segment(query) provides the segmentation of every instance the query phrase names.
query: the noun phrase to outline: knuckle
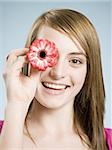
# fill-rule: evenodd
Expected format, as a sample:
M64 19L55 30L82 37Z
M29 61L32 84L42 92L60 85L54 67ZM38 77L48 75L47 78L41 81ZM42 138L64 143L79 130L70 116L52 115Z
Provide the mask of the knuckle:
M14 49L12 50L11 51L9 55L16 55L14 54L18 51Z
M17 52L19 49L12 49L11 52L12 54Z
M11 68L7 68L7 67L3 70L2 75L5 79L7 76L11 76L9 75L12 71L12 69Z
M5 72L4 70L2 74L3 78L6 78L8 73L7 73L6 69Z

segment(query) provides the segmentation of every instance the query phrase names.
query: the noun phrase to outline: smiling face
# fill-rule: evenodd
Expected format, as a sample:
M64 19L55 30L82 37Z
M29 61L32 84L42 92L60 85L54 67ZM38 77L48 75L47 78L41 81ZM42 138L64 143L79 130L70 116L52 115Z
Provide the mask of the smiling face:
M86 75L87 69L87 65L85 52L81 47L77 41L74 43L69 37L62 33L57 31L52 28L47 26L43 26L40 30L38 34L38 38L46 39L55 43L57 47L59 52L59 56L57 64L53 67L52 68L48 68L44 71L40 73L40 78L37 89L35 97L40 104L48 108L58 108L65 105L66 104L71 103L73 106L73 102L76 95L78 94L82 87L84 83Z

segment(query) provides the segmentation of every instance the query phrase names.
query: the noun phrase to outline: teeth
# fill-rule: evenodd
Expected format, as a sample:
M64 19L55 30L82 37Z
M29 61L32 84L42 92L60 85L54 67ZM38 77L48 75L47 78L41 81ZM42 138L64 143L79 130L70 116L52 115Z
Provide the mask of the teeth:
M44 85L49 88L56 89L65 89L67 87L64 85L60 85L48 83L45 83L44 81Z

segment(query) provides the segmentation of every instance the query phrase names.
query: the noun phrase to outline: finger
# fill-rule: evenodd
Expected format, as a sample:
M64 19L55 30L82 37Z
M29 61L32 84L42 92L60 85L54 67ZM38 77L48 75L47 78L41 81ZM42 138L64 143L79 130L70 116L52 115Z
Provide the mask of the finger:
M10 52L9 56L13 54L17 56L25 55L29 50L28 48L22 48L20 49L15 49Z
M39 75L40 71L39 71L36 69L32 67L30 69L30 78L34 80L38 80L37 79Z
M11 65L17 60L17 56L13 54L11 54L7 56L7 63L6 61L7 65Z
M12 65L16 60L18 56L22 56L26 55L29 50L28 48L23 48L25 49L17 49L12 51L6 58L8 64L10 65L11 64Z
M26 56L20 56L18 57L17 58L15 62L14 61L13 67L18 68L22 68L26 62L27 63L28 63L28 59L27 61Z
M11 67L12 74L13 73L16 75L20 75L18 74L22 73L22 69L27 62L26 57L27 56L19 56Z

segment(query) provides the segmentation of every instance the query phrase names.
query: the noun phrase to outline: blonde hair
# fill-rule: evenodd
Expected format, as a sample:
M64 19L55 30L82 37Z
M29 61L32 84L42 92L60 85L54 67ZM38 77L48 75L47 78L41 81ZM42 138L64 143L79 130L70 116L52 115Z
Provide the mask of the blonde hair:
M103 78L102 72L100 51L100 47L99 42L96 31L94 27L87 17L86 17L82 14L76 11L68 9L59 9L55 10L51 10L42 14L34 23L30 32L27 39L25 47L26 46L27 47L37 38L39 30L40 30L43 25L46 25L53 28L60 32L63 32L75 42L76 38L80 44L85 51L87 56L87 73L85 82L82 88L75 98L74 101L74 123L75 127L77 130L77 132L83 141L84 141L83 137L82 136L81 131L89 138L88 142L86 141L88 143L89 147L95 150L104 150L106 149L106 145L104 137L103 128L104 108L105 94Z

